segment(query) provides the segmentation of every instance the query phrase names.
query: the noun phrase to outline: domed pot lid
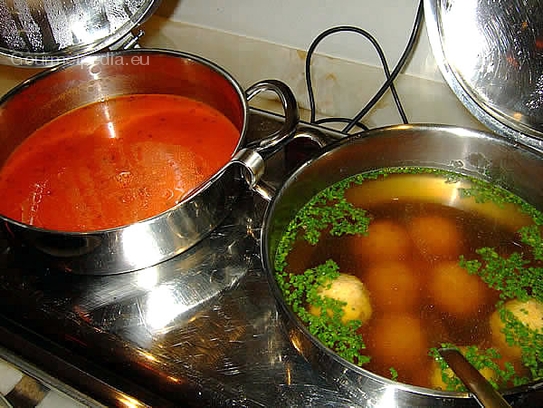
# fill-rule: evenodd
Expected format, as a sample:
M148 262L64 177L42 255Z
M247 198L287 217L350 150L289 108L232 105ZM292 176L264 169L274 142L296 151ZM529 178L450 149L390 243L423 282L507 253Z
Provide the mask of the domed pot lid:
M432 49L444 78L460 100L474 116L490 129L497 133L531 145L543 151L543 2L536 0L424 0L426 24Z
M131 30L152 14L160 2L156 0L7 0L0 2L0 63L10 65L37 67L53 66L94 52L111 46L128 36Z

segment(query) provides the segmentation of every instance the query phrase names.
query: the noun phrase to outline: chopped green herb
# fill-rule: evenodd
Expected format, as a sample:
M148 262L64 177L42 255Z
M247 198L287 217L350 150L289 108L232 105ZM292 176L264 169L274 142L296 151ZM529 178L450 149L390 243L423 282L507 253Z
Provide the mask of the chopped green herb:
M476 345L472 345L465 347L459 347L456 345L448 343L443 343L440 347L447 348L451 348L459 350L470 363L485 376L490 383L496 388L500 388L508 384L510 380L517 379L519 385L529 382L526 377L519 377L510 363L505 363L503 369L498 362L502 357L498 351L494 348L482 349ZM441 378L446 387L445 391L467 391L463 383L450 369L445 361L438 352L438 348L430 348L429 355L436 361L441 372Z
M344 191L354 183L361 182L356 176L335 184L320 192L315 196L300 210L289 224L279 244L274 261L276 270L281 271L285 268L287 256L299 235L308 242L313 245L317 244L323 231L329 231L330 235L339 236L346 234L366 234L370 220L365 210L354 206L345 199Z
M362 337L357 333L357 329L361 326L361 322L357 320L350 321L346 324L341 322L345 303L340 301L319 295L319 289L329 287L332 281L339 276L339 267L334 261L328 260L323 264L311 269L306 270L303 274L294 274L282 273L277 275L277 280L286 301L297 315L307 326L308 330L326 346L333 349L346 360L358 365L363 365L369 361L369 357L359 354L365 347ZM308 303L320 308L320 313L317 317L307 310Z
M478 275L487 285L499 291L501 299L514 299L525 300L529 297L533 296L533 291L540 292L541 280L543 269L537 268L529 267L530 261L524 258L521 253L513 253L508 257L499 255L494 248L481 248L475 251L481 256L480 260L476 259L466 260L464 256L460 256L460 266L464 267L469 273Z
M541 229L541 224L537 224L524 227L519 230L522 242L532 247L533 251L534 260L543 261L543 241Z
M394 367L390 367L389 369L391 377L390 377L392 381L397 381L398 377L398 373L396 369Z
M531 371L531 381L543 380L543 333L539 330L532 330L516 318L504 305L506 300L515 299L524 302L531 298L543 302L543 244L541 233L541 227L543 223L543 217L542 213L515 195L499 188L485 189L479 188L466 193L467 196L476 196L480 202L491 200L499 204L510 203L518 205L521 210L532 218L534 224L520 228L518 232L521 242L527 245L530 249L528 253L514 252L506 256L500 255L495 248L480 248L475 251L481 258L468 260L463 255L460 259L460 265L467 269L469 273L479 275L486 284L500 292L500 301L496 306L501 319L505 325L503 332L508 345L520 347L523 365ZM515 385L521 385L530 381L526 376L513 376L510 371L511 367L509 371L497 371L502 382L512 380Z
M398 167L400 168L386 168L371 172L354 175L330 186L318 193L302 207L288 226L279 244L275 259L275 269L282 272L286 265L286 259L296 240L300 236L312 245L317 244L321 236L325 231L334 236L340 236L346 234L367 234L368 227L371 220L365 209L354 206L346 200L344 194L347 189L355 184L361 184L367 180L373 180L393 174L431 174L445 177L448 182L454 182L460 179L460 175L440 169L424 168Z
M543 341L543 331L538 329L533 330L516 318L512 312L502 305L500 305L498 311L502 320L505 324L503 332L509 345L521 348L522 361L525 367L530 370L532 379L536 381L543 379L543 367L542 363ZM529 381L523 377L517 385L521 385Z

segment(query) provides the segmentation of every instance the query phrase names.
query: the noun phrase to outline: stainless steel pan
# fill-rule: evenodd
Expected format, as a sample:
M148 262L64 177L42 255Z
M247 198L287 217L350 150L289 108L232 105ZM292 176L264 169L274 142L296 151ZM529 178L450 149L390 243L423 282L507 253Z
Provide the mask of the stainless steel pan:
M298 120L296 99L288 87L279 81L271 80L257 83L244 92L232 76L215 64L197 56L173 51L142 49L92 55L45 71L18 86L0 100L0 166L20 143L42 125L70 110L83 105L119 95L141 93L160 93L180 95L200 100L217 109L229 118L239 131L239 141L229 163L205 182L197 191L174 207L147 220L109 230L79 233L69 233L40 229L0 215L0 219L10 236L20 244L40 253L45 263L54 268L73 273L96 274L115 274L149 267L183 252L198 242L224 219L247 179L254 186L264 171L264 157L276 151L293 133ZM249 113L248 100L263 91L271 91L277 94L285 110L285 121L282 128L265 139L246 145L246 135Z
M264 218L261 236L261 255L264 268L284 319L288 335L295 347L329 379L338 383L350 397L360 401L362 406L375 407L478 407L476 400L468 393L442 392L398 383L372 373L348 362L323 345L310 333L285 301L275 279L274 258L278 243L288 224L303 205L317 193L329 186L352 175L380 168L410 166L439 168L477 177L500 185L521 197L539 209L543 209L543 156L540 152L492 134L455 127L428 125L402 125L372 130L359 137L346 138L327 147L315 158L306 162L293 173L273 196ZM508 390L506 397L517 402L514 406L532 406L543 397L543 383Z

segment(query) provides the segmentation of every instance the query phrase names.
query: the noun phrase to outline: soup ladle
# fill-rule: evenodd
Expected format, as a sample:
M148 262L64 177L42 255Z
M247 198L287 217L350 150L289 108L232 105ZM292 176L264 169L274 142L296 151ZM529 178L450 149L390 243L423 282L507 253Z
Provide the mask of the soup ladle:
M473 393L482 407L489 408L506 408L511 406L502 396L480 373L464 356L459 350L452 348L442 348L438 350L440 355L447 363L452 370L460 379L469 391Z

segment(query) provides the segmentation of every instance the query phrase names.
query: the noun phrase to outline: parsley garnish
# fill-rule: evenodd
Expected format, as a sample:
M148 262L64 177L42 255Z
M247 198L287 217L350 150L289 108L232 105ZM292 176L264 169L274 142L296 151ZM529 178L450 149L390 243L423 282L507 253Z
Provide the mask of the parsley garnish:
M336 351L336 353L351 363L362 365L369 361L369 357L359 354L365 347L362 337L356 331L361 325L361 321L353 320L345 324L340 321L343 315L343 306L347 303L319 295L318 290L329 286L331 282L339 276L339 266L332 260L328 260L323 264L311 269L306 270L303 274L281 273L277 275L277 280L286 302L306 325L311 334L318 338L324 345ZM315 316L308 312L306 308L307 304L311 304L321 308L320 315Z

